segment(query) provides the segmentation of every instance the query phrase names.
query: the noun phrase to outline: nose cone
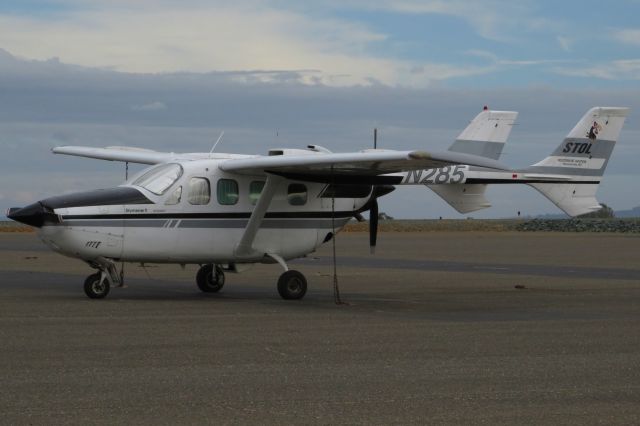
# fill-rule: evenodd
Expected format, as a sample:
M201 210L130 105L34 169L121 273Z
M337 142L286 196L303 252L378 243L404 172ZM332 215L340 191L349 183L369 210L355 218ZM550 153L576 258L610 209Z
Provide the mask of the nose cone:
M7 212L7 217L18 222L39 228L42 227L50 216L56 216L51 212L49 212L38 202L22 208L10 208Z

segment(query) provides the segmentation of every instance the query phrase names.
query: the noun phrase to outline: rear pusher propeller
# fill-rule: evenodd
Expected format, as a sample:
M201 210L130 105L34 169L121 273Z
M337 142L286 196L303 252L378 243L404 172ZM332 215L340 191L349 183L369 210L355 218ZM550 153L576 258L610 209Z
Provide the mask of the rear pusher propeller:
M370 254L375 254L375 248L377 240L378 225L379 213L378 203L376 198L374 198L371 207L370 211L369 230Z
M375 252L375 248L377 239L379 208L377 199L390 193L396 189L393 185L374 185L369 201L362 207L358 211L354 216L358 221L364 221L364 219L360 213L365 211L369 211L369 236L371 252L373 255Z

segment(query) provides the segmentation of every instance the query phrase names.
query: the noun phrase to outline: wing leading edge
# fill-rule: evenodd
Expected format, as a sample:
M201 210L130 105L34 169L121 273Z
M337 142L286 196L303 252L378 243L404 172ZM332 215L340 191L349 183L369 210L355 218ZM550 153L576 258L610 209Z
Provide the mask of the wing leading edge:
M54 154L59 154L84 157L89 158L112 161L118 161L145 164L157 164L171 161L176 155L172 153L159 152L145 149L126 147L114 147L100 148L76 146L64 146L51 149Z
M117 146L102 148L75 146L64 146L51 149L54 154L59 154L111 161L115 161L135 163L152 165L174 161L188 161L206 159L222 160L234 158L243 158L252 156L237 154L213 153L184 153L160 152L141 148Z

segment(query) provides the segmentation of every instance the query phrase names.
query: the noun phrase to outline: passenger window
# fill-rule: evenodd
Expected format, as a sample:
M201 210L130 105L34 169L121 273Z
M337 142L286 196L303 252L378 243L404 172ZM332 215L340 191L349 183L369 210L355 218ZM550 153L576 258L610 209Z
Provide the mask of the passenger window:
M238 185L236 181L231 179L219 179L217 183L217 199L220 205L233 205L237 203L239 196Z
M288 201L290 205L302 205L306 204L307 198L307 187L303 184L290 184L288 187Z
M167 199L165 203L165 205L175 205L179 203L181 199L182 191L182 186L178 186L173 192Z
M265 181L253 181L250 183L249 190L249 198L250 202L252 205L256 205L265 184Z
M190 178L189 185L188 202L193 205L205 205L209 203L210 199L210 184L208 179L199 177Z

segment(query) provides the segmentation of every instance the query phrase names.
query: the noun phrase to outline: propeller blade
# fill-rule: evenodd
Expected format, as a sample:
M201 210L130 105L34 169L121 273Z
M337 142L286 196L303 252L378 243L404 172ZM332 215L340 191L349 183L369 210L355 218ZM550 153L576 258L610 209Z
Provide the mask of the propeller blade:
M379 198L388 194L392 192L396 189L395 186L389 185L374 185L373 191L372 195L376 198Z
M378 222L378 204L377 199L373 198L370 211L369 230L370 248L371 254L375 254L375 248L377 240Z

